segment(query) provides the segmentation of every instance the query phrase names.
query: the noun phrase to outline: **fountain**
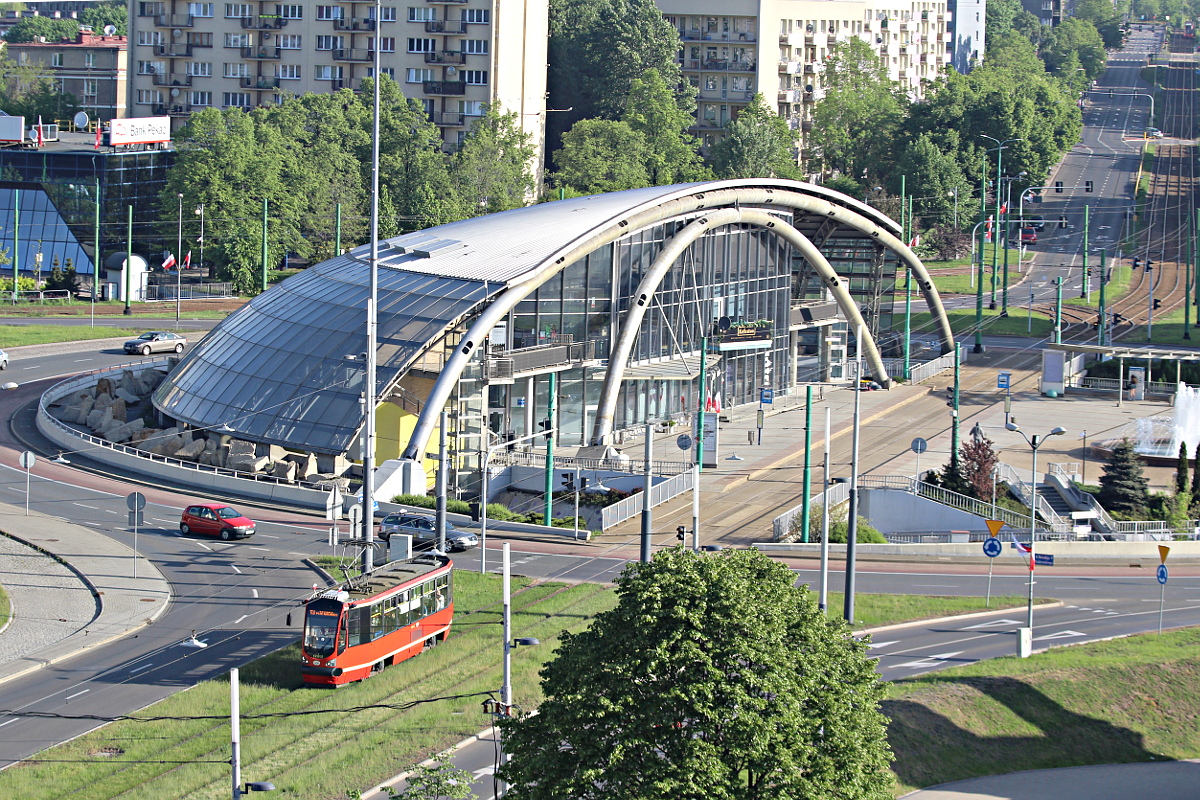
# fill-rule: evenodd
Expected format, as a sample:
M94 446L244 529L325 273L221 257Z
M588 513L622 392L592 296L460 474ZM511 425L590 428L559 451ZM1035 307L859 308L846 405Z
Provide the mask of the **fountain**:
M1171 412L1138 419L1124 426L1119 437L1094 444L1093 449L1099 454L1105 455L1122 439L1127 438L1133 441L1137 453L1149 464L1170 465L1176 462L1181 442L1186 442L1189 456L1194 456L1200 443L1200 388L1194 388L1181 383L1176 391L1174 406Z

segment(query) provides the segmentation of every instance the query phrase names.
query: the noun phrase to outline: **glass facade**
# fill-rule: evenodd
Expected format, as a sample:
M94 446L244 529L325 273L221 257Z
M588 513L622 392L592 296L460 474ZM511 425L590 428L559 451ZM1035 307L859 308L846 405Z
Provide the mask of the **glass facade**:
M816 242L833 269L844 281L850 294L858 303L867 327L877 339L881 331L890 330L893 324L893 305L896 289L896 273L901 264L894 253L861 237L833 236L822 242ZM793 300L824 298L825 287L803 257L793 254Z

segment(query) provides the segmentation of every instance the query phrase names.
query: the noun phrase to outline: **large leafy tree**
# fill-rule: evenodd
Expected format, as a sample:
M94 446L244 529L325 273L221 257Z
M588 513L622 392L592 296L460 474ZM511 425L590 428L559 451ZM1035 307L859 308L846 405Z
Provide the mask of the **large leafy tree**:
M1121 46L1124 36L1122 29L1121 17L1110 0L1078 0L1074 5L1073 18L1089 22L1096 27L1102 38L1106 48L1115 49Z
M857 37L836 44L822 74L825 96L815 106L810 142L822 166L827 170L847 175L857 181L868 180L868 185L878 177L883 166L893 160L892 148L905 112L904 104L896 84L888 78L886 70L872 46Z
M756 94L752 100L725 129L725 137L713 145L710 151L710 159L715 175L720 178L762 178L767 177L798 178L799 172L794 154L794 138L786 122L769 107L761 94Z
M579 634L564 634L554 659L541 671L545 699L536 713L501 722L511 760L498 771L513 800L631 800L654 797L792 800L802 798L890 798L889 752L879 703L884 686L866 655L866 644L852 637L842 620L827 620L806 588L795 586L793 573L756 550L735 550L712 556L674 547L657 555L652 562L629 565L617 582L618 606L597 616L589 630Z
M922 133L912 142L905 146L895 164L889 184L893 191L899 192L899 176L905 176L905 187L909 197L920 198L914 210L928 223L950 223L954 219L955 193L962 198L970 196L971 186L953 152L945 152L930 134Z
M1087 80L1094 79L1104 72L1107 58L1104 42L1099 32L1091 22L1075 18L1067 18L1059 25L1053 28L1042 50L1042 57L1048 70L1064 78L1070 77L1067 71L1074 73L1077 67L1082 69Z
M562 185L584 194L608 192L650 186L650 179L645 167L647 143L644 136L625 122L596 119L586 119L577 123L563 138L563 147L553 155L558 171L555 179Z
M645 168L651 185L666 185L686 181L703 180L711 176L703 164L698 151L699 142L686 131L694 122L691 103L674 92L656 69L650 69L644 76L634 79L621 119L645 139Z
M450 172L458 196L463 203L463 216L471 216L482 213L492 213L523 206L534 191L533 160L535 151L529 135L520 130L516 113L503 113L496 106L490 106L484 115L475 121L452 160Z
M80 22L71 18L59 19L42 16L24 18L10 27L5 35L4 40L9 43L26 43L38 41L40 37L45 37L48 42L56 42L63 38L74 41L80 28Z
M102 2L85 9L80 13L79 22L92 27L94 32L101 33L106 25L111 25L116 28L115 35L122 36L126 35L127 27L127 11L125 2Z

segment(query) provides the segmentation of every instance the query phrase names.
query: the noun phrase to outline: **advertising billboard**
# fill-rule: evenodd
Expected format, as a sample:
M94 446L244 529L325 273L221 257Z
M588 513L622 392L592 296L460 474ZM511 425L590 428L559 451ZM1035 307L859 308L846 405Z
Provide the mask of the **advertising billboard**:
M128 118L113 119L109 124L108 144L115 146L122 145L170 142L170 117L160 117Z

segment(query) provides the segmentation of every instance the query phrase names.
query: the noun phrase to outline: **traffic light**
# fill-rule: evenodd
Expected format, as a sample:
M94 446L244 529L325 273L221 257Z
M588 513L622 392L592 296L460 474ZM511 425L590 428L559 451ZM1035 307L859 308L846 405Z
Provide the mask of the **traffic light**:
M1059 228L1061 229L1067 227L1066 219L1065 215L1060 215L1059 220Z
M1132 267L1136 271L1140 266L1140 259L1136 257L1133 258Z
M581 477L579 481L579 492L585 492L589 484L589 477Z
M481 518L481 506L479 502L469 502L469 514L472 520L472 521L479 522Z
M1158 309L1159 309L1162 301L1159 299L1154 299L1153 302L1153 309L1157 310Z
M1095 329L1099 329L1099 328L1101 324L1102 318L1098 315L1095 322L1094 322L1092 327Z
M548 418L540 421L539 426L547 441L551 440L553 436L552 427L552 421Z
M575 472L562 472L563 486L565 491L571 493L575 492Z
M1146 272L1150 272L1152 269L1152 262L1148 259L1144 263L1144 268Z
M1056 181L1054 185L1055 191L1057 193L1063 193L1064 189L1063 188L1063 181Z
M1085 180L1085 192L1089 193L1093 192L1094 182L1091 180Z
M677 540L681 543L685 541L686 531L685 527L681 525L677 526L676 533Z

